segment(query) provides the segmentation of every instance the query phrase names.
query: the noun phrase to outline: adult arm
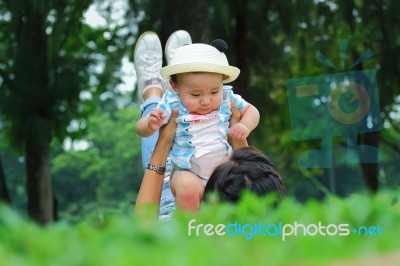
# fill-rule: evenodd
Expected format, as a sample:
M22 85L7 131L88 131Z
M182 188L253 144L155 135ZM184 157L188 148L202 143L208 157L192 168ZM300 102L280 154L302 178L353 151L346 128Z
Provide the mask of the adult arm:
M234 150L239 149L244 147L248 147L248 145L247 138L243 139L240 139L232 137L231 138L228 134L228 140ZM232 99L231 101L231 110L232 114L229 123L230 121L230 126L237 123L241 120L241 113L236 106L233 101Z
M146 168L143 178L136 202L135 210L136 214L141 212L149 206L153 206L154 210L154 215L158 215L159 209L159 204L163 185L164 175L152 170ZM150 159L149 164L165 167L166 161L172 146L172 144L176 129L176 122L175 120L178 114L178 110L174 110L171 117L169 123L160 129L159 137L152 155Z

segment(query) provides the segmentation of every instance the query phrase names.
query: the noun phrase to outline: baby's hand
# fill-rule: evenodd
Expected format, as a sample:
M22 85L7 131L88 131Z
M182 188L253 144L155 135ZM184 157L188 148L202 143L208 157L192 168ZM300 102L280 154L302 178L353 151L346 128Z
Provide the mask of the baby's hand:
M162 124L162 123L166 117L166 115L158 108L154 108L150 113L148 119L148 128L153 131L155 131L159 130Z
M244 123L240 122L239 122L232 125L228 133L231 137L236 138L240 140L245 140L248 136L250 134L250 130L249 129Z

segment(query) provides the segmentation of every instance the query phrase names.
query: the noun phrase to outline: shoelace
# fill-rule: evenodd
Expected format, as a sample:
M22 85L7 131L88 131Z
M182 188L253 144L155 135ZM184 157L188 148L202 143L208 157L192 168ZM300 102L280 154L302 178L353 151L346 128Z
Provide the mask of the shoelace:
M144 80L148 80L152 79L160 77L159 76L159 74L162 64L161 56L157 54L153 53L146 53L143 55L144 67L144 73L143 71Z

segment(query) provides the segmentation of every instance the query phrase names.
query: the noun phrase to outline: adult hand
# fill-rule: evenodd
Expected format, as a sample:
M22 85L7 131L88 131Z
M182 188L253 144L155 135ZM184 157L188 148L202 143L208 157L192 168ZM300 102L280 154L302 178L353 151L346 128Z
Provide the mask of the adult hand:
M249 146L248 145L246 136L245 138L241 138L231 137L228 133L228 141L231 145L234 150L239 149L245 147ZM236 124L241 120L241 114L240 112L234 103L232 99L231 102L231 110L232 114L229 122L231 127Z
M176 131L176 119L179 113L179 109L174 109L171 115L170 121L164 126L160 129L159 134L159 140L157 141L161 141L166 149L169 151L172 147L173 141Z
M239 122L241 118L241 114L240 112L234 103L233 99L232 101L231 99L231 107L230 109L232 113L231 117L229 121L230 127L235 124Z

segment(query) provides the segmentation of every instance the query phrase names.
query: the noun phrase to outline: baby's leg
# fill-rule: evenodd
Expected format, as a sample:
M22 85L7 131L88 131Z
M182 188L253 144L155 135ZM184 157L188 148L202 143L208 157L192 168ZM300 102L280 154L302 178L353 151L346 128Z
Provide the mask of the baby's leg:
M201 180L196 175L191 172L187 171L180 171L175 174L171 180L171 190L174 195L176 199L176 205L178 209L183 210L195 212L199 211L200 202L204 192L204 186Z

